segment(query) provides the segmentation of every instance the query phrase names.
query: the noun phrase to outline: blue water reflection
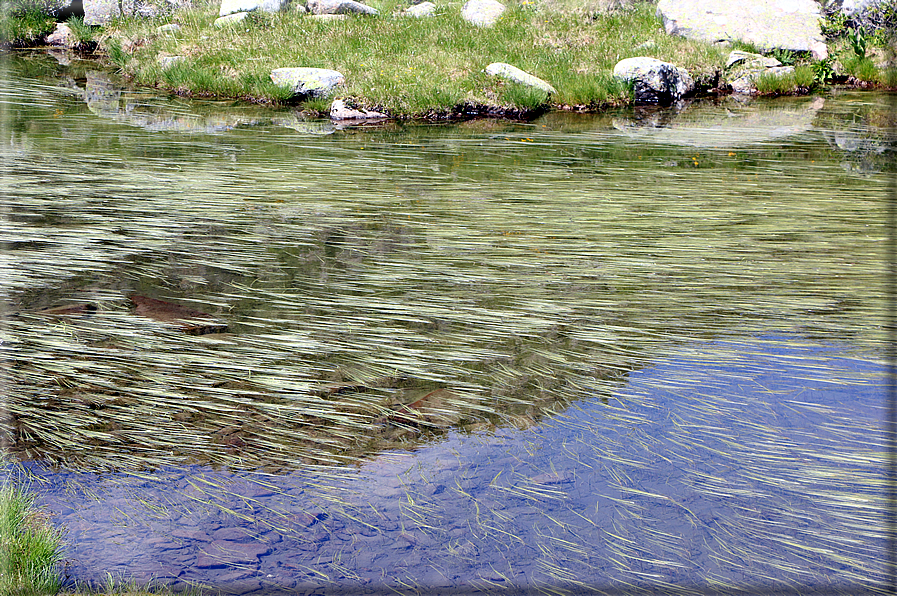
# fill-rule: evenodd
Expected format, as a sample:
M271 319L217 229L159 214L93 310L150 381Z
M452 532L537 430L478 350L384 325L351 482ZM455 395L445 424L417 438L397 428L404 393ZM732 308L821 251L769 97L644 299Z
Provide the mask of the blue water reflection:
M31 463L42 501L68 531L67 572L71 579L100 582L106 573L179 585L194 581L230 593L338 593L424 589L427 593L547 586L575 591L595 589L722 590L757 586L857 594L883 586L887 556L884 528L885 437L881 422L886 398L885 367L877 356L797 338L766 337L750 343L712 342L691 345L650 368L632 373L628 384L607 400L586 400L538 426L479 434L452 433L447 439L412 452L389 452L356 468L318 468L277 475L191 467L122 475L54 473Z

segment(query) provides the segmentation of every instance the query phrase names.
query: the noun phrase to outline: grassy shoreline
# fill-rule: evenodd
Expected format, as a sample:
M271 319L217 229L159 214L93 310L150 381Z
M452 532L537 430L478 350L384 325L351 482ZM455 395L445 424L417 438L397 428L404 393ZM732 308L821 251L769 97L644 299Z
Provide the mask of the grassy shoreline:
M298 3L277 14L254 12L240 23L218 28L213 24L218 17L218 1L200 0L192 6L158 18L122 17L101 28L84 26L77 18L69 22L83 49L97 48L93 56L118 69L130 81L188 97L235 99L268 104L298 104L311 113L327 113L332 99L339 97L351 106L380 111L392 118L456 119L477 116L523 117L548 110L594 111L632 104L631 87L612 77L613 66L623 58L645 55L685 67L696 81L698 93L725 92L725 60L731 49L754 49L741 44L725 47L667 35L655 13L655 2L635 2L622 9L588 11L568 0L519 0L508 3L508 10L493 28L478 28L460 19L462 0L446 0L432 18L401 17L406 0L368 0L380 13L378 17L354 16L331 21L312 18ZM871 38L866 59L852 54L845 32L829 44L835 59L816 63L807 56L785 52L772 53L797 67L794 76L759 82L760 94L802 94L835 82L890 88L897 88L897 68L881 68L894 58L885 54L894 35ZM289 93L271 82L272 69L295 66L326 68L344 73L347 83L332 96L304 101L290 100ZM492 62L507 62L552 84L559 91L552 95L488 75L483 70ZM21 46L41 39L40 29L56 26L29 13L15 27L4 25L6 38L15 30ZM180 25L176 32L159 32L157 28L170 22Z
M645 55L685 67L696 81L698 93L725 92L725 61L730 49L755 49L741 44L725 47L667 35L655 13L655 3L631 0L625 8L594 10L572 0L516 0L493 28L478 28L461 20L462 0L446 0L432 18L401 17L406 0L368 0L380 13L378 17L354 16L330 21L313 18L296 2L280 13L254 12L237 24L216 28L219 1L200 0L189 7L158 18L131 17L116 19L103 28L85 26L78 18L68 22L82 49L95 49L94 57L117 68L130 81L188 97L235 99L268 104L298 104L309 113L327 114L332 99L339 97L351 106L385 112L390 118L461 119L475 116L524 117L548 110L594 111L632 104L631 87L611 76L614 65L623 58ZM804 94L836 81L861 86L897 88L897 67L881 68L894 59L886 54L894 33L869 39L869 56L854 55L845 30L829 44L835 59L815 63L808 56L785 52L772 53L797 67L794 75L780 80L761 80L758 85L761 94ZM296 101L269 79L272 69L295 66L326 68L344 73L347 83L330 97ZM0 37L18 36L18 45L37 44L55 24L31 12L13 21L5 19ZM492 62L507 62L550 83L559 91L552 95L488 75L483 70ZM177 22L177 32L159 32L159 26Z

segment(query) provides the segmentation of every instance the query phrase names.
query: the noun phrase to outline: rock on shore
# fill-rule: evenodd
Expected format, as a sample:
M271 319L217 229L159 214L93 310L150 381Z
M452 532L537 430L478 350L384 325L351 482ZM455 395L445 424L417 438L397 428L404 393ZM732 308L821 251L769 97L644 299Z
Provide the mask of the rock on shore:
M492 27L506 10L504 5L496 0L468 0L462 8L461 15L464 20L476 26L485 27Z
M335 70L315 68L295 67L291 68L279 68L271 72L271 80L277 85L290 88L295 96L316 97L327 95L331 90L345 82L344 76Z
M632 57L619 62L614 66L613 77L627 81L631 81L634 85L635 99L636 103L646 103L664 105L669 105L694 91L694 80L685 69L650 57Z
M540 89L550 94L557 94L555 88L545 81L509 64L503 63L492 63L486 67L485 72L491 75L496 76L524 85Z
M379 15L379 10L354 0L308 0L307 6L310 13L315 15L330 14L352 14Z
M730 41L740 41L750 43L763 50L780 49L812 52L817 59L827 58L827 50L819 24L821 13L819 4L813 0L661 0L657 4L657 15L662 18L667 33L707 42Z

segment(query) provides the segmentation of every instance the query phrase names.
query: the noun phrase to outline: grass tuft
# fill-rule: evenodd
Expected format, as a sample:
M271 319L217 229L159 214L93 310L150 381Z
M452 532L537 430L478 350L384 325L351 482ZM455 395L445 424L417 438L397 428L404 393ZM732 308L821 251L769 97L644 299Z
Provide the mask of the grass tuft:
M62 585L57 568L61 558L61 533L51 526L45 514L34 507L34 495L23 489L12 486L4 486L0 491L0 594L15 596L34 596L57 593Z
M82 17L72 17L66 21L66 24L80 43L87 43L95 41L95 36L93 28L89 25L85 25Z

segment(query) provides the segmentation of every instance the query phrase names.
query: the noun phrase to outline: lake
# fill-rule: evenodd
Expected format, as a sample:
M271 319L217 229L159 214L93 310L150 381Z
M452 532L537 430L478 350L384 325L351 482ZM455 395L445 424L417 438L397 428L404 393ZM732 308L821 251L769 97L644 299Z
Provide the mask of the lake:
M894 580L888 542L888 417L894 398L889 365L894 328L892 266L897 95L837 89L812 97L702 100L667 108L620 109L601 114L550 113L530 122L332 124L297 112L228 102L188 100L130 88L92 63L24 51L6 57L2 64L2 343L4 406L0 428L7 478L28 482L66 537L64 574L71 585L118 580L208 588L224 594L607 593L878 594Z

